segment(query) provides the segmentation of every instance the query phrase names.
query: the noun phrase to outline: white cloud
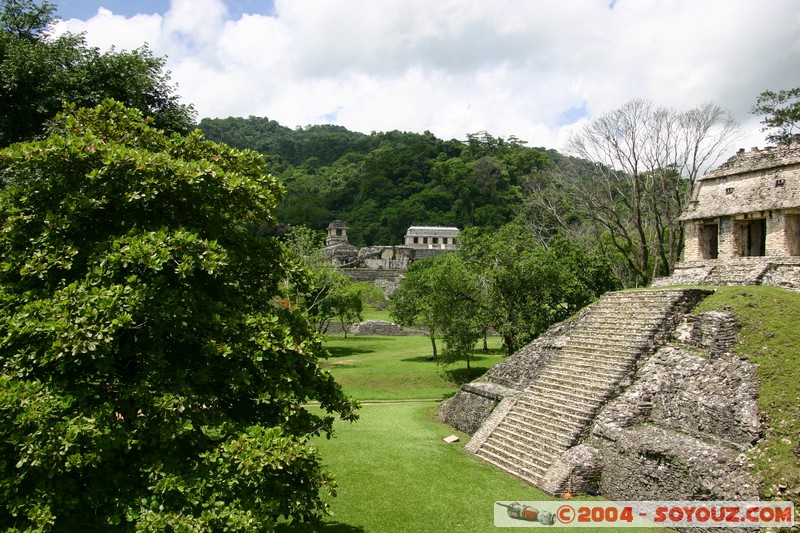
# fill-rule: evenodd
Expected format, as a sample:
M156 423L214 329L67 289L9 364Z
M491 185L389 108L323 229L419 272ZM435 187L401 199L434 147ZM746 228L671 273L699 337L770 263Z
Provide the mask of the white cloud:
M87 21L69 20L60 25L73 31L86 31L89 44L131 49L147 41L156 54L168 54L168 66L184 100L195 105L201 117L264 115L291 127L330 121L364 132L397 129L416 131L428 130L443 138L464 138L465 133L486 130L495 135L516 135L534 146L558 147L576 122L612 109L633 98L647 98L658 104L684 109L712 101L730 110L746 127L745 143L764 145L757 118L747 114L761 90L797 87L800 68L800 5L794 0L755 2L751 0L617 0L611 10L608 0L572 0L568 2L540 2L455 0L276 0L274 17L247 15L229 21L222 0L172 0L171 9L162 15L119 17L104 9Z

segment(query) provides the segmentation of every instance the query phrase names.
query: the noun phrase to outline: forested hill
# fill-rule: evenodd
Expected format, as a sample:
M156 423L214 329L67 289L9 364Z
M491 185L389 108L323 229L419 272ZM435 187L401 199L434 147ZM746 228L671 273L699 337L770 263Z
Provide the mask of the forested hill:
M265 155L270 164L270 171L283 179L288 194L278 214L282 223L293 225L303 224L315 229L324 229L331 220L342 219L348 224L351 243L357 245L400 244L410 225L430 225L498 227L510 221L521 204L521 187L524 182L548 166L553 158L560 157L555 151L526 147L524 142L513 137L505 139L482 132L467 135L466 141L438 139L428 131L422 134L396 131L366 134L350 131L340 126L322 125L291 129L265 117L231 118L222 119L203 119L199 125L207 138L239 148L249 148Z

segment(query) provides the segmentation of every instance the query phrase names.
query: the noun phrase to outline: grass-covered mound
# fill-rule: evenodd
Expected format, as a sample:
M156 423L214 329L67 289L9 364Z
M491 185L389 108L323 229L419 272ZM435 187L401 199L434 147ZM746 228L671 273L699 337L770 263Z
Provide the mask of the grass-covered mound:
M711 296L702 301L695 311L729 310L734 313L741 326L734 352L757 365L760 387L758 403L764 422L764 437L751 453L755 471L762 477L761 496L765 499L792 500L796 508L800 509L800 293L775 287L749 286L745 287L721 287Z

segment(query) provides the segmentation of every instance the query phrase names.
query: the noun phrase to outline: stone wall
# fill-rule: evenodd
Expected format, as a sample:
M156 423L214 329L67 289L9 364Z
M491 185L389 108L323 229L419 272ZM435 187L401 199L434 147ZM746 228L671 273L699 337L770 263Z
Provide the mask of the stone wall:
M640 367L631 386L603 409L597 417L587 444L597 450L602 472L599 488L606 497L617 500L726 500L758 499L758 480L751 475L745 452L762 434L757 406L758 382L753 365L730 354L737 330L733 317L726 313L705 313L688 317L675 331L673 342L661 348Z
M471 435L475 433L492 413L497 405L505 398L514 395L517 391L495 384L487 382L466 383L462 388L453 398L440 404L438 410L439 419L462 432Z
M454 397L439 405L439 419L459 430L472 435L491 413L501 400L519 393L532 383L543 366L565 345L570 331L581 323L587 311L583 311L572 319L552 326L538 338L501 362L492 367L479 381L465 384Z
M792 290L800 290L800 257L765 257L738 258L730 261L722 260L714 260L683 262L676 265L672 275L668 277L658 278L652 282L651 287L663 287L685 285L765 285L779 286Z

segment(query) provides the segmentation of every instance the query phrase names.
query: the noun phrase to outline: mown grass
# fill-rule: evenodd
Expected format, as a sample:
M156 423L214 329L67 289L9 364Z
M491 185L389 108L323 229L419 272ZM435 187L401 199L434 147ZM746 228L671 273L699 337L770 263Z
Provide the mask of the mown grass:
M438 401L455 393L462 382L477 377L503 358L499 339L490 339L490 354L485 354L476 346L473 374L468 378L464 361L447 368L429 360L431 348L428 337L353 337L329 336L326 345L333 356L325 363L348 394L361 400L360 418L356 423L336 422L334 439L319 438L314 441L326 466L337 480L338 496L329 500L332 514L321 531L338 533L375 532L494 532L494 500L528 501L553 500L546 494L474 457L462 448L470 438L435 420ZM444 437L452 434L459 436L461 441L451 446L443 442ZM582 529L606 533L608 529Z
M800 294L775 287L719 287L715 294L702 301L695 311L732 310L741 326L734 353L755 363L760 386L758 405L764 421L764 439L758 443L752 455L756 471L763 479L761 497L768 499L791 500L800 511Z
M393 337L371 336L350 336L346 338L332 335L327 337L326 347L332 356L322 364L344 388L347 393L357 399L384 400L427 399L443 399L453 395L462 384L477 378L503 358L499 339L490 337L489 342L490 352L485 354L477 346L470 360L471 370L467 370L465 360L443 367L432 359L432 346L427 336L405 336Z
M372 307L366 307L362 312L362 320L381 320L385 321L392 322L388 309L384 309L380 310Z

